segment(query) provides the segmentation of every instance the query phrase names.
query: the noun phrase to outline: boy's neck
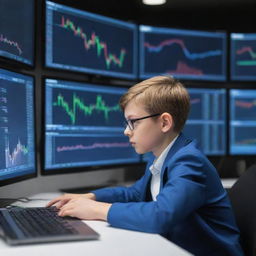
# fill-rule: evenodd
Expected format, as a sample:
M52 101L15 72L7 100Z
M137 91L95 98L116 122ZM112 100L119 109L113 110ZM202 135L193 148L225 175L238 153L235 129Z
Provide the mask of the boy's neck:
M170 134L169 134L163 142L161 146L158 151L159 152L155 152L154 154L156 157L157 159L161 154L168 146L179 134L180 133L172 133Z

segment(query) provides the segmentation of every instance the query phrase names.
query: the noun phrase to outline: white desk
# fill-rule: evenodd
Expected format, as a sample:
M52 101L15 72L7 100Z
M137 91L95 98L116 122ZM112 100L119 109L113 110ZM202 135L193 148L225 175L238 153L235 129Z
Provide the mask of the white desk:
M100 256L143 256L141 255L150 256L186 256L190 254L174 244L159 235L132 231L110 227L106 222L96 221L85 221L87 224L100 234L100 240L88 241L69 242L61 243L43 244L20 246L12 247L7 245L4 241L0 240L0 255L7 256L44 256L48 255L65 256L95 256L99 255ZM45 199L51 199L59 194L50 193L48 194L41 194L35 195L30 198L39 198L45 200L36 200L22 205L22 206L26 205L27 207L40 206L44 206L48 200Z

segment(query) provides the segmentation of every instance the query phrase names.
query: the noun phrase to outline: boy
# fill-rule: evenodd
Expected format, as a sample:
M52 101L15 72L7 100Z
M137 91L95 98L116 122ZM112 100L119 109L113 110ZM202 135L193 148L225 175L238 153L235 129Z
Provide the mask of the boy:
M195 255L237 256L243 254L239 244L239 234L226 193L222 186L216 170L196 146L194 142L184 137L181 132L187 118L190 106L189 95L181 83L170 77L158 76L141 82L130 88L120 101L120 105L124 112L126 123L124 134L128 136L131 144L140 155L151 151L153 155L146 168L144 176L129 188L123 187L99 189L83 195L66 194L51 201L48 206L55 205L59 210L59 216L69 215L83 219L98 219L108 221L111 225L116 227L160 234Z

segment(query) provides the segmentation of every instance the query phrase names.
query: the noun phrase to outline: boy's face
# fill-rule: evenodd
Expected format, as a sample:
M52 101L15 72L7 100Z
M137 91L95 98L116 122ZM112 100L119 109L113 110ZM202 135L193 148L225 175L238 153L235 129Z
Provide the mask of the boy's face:
M141 120L136 121L134 124L134 128L135 129L131 130L128 125L124 131L124 134L129 137L130 144L136 149L134 150L139 154L143 154L149 152L153 152L154 155L158 157L164 149L168 144L166 146L166 134L162 130L161 115L153 118L148 118ZM149 113L144 110L144 105L130 101L127 105L124 111L124 113L126 120L140 118L154 114L158 113Z

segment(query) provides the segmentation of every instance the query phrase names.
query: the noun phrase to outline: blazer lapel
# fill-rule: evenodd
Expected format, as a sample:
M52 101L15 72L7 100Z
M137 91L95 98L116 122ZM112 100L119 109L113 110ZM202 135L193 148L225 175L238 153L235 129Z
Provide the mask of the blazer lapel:
M149 167L153 164L154 159L153 155L148 162L146 169L145 176L145 181L143 189L144 189L144 200L147 201L152 201L152 199L150 187L152 175L150 169L149 171Z
M193 140L191 140L187 138L181 133L178 137L174 144L169 151L164 162L161 172L161 179L160 190L161 190L163 186L164 186L168 179L167 166L169 159L171 159L173 155L183 147L190 143Z

